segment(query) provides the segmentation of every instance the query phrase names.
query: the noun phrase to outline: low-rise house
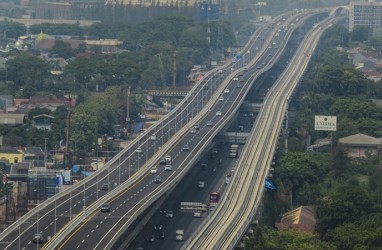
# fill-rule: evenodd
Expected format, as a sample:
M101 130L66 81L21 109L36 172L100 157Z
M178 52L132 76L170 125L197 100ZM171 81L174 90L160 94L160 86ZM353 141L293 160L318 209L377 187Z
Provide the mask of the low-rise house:
M382 142L381 139L369 136L364 134L359 133L357 134L345 137L339 139L338 143L343 146L346 147L348 154L349 157L355 158L364 157L369 154L378 154L382 146Z
M10 113L0 113L0 125L15 126L22 125L24 122L25 116L24 114Z
M7 112L7 109L13 107L14 105L14 103L13 96L9 95L0 95L0 112L3 111L3 112Z
M283 215L280 223L276 223L276 227L280 230L285 229L294 229L300 231L313 233L316 220L314 215L314 211L315 211L313 206L302 206L283 214Z
M42 114L40 115L39 115L32 117L32 125L36 128L42 130L51 130L52 121L54 118L55 117L46 114Z
M9 164L13 164L24 161L24 156L23 152L11 147L0 147L0 160L4 160L9 162Z
M121 49L119 48L123 43L123 42L116 39L102 39L98 40L85 40L85 43L87 47L95 47L100 48L101 52L106 54L111 53L115 53L119 51Z

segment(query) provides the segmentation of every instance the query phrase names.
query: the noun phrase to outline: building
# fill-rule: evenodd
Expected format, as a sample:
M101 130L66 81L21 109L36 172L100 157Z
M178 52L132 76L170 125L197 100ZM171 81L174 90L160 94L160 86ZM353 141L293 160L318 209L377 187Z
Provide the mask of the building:
M19 162L23 162L24 158L22 150L21 152L14 148L10 147L0 147L0 161L6 161L10 164L14 164Z
M381 149L382 143L381 139L372 137L364 134L359 133L357 134L345 137L339 139L338 143L343 146L347 148L349 158L350 157L355 158L364 157L368 154L378 154L379 150Z
M374 30L381 31L381 24L382 20L381 17L382 14L381 9L382 7L380 2L376 2L372 0L367 1L354 1L350 2L349 25L349 30L352 31L355 26L368 26Z
M312 206L302 206L283 214L283 215L280 223L276 223L276 227L280 230L287 229L294 229L299 231L308 232L313 232L316 221L314 214L314 207Z
M23 114L5 113L0 113L0 125L14 126L21 125L25 122L24 121L25 115Z

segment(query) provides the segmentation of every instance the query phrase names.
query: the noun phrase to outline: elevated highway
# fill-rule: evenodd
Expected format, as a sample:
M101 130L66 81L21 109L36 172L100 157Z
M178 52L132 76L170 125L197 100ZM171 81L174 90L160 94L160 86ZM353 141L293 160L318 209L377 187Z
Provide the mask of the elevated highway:
M63 192L41 204L0 234L0 248L5 249L33 249L37 247L31 243L34 234L38 232L53 238L43 245L42 249L67 249L71 248L102 249L110 249L126 227L138 218L141 213L182 178L193 163L212 139L234 114L253 81L259 74L267 70L277 58L292 30L291 23L298 27L302 20L312 14L301 13L295 16L290 13L276 19L274 23L268 24L260 28L255 34L244 50L251 52L245 54L242 60L225 65L210 72L189 92L185 98L168 116L163 118L154 126L142 134L128 147L122 151L107 164L106 168L98 171L92 176L82 181L69 190ZM173 172L166 172L159 166L159 174L162 180L160 185L152 183L153 176L149 174L149 169L153 166L157 165L160 158L169 152L172 157ZM288 32L283 32L282 36L276 36L278 28L277 22L284 22L291 27ZM99 213L99 206L108 201L112 207L111 212L106 214ZM189 134L189 130L196 123L200 124L202 133ZM244 85L238 89L234 76L246 79ZM186 142L193 150L188 153L182 152L181 148ZM109 183L109 191L100 190L102 183ZM223 95L224 101L218 100L226 88L230 89L229 93ZM157 140L149 140L152 134L156 134ZM273 40L277 42L278 46L271 46ZM207 121L212 121L213 126L207 126ZM222 116L216 115L217 110L221 112ZM246 65L247 69L239 70Z
M308 64L312 54L318 42L321 35L326 28L330 27L334 19L329 18L320 24L315 26L303 41L288 67L273 87L271 88L266 97L258 117L249 137L248 142L244 148L238 164L238 168L233 177L223 198L219 204L216 210L186 243L184 249L233 249L240 239L252 220L262 198L264 187L264 183L269 171L277 143L278 137L288 106L289 101Z

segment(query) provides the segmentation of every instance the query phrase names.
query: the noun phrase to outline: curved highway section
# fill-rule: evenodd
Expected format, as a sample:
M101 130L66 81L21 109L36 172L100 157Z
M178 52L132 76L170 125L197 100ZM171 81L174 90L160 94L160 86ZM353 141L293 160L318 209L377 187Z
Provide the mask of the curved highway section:
M312 29L306 36L286 70L268 93L250 136L248 141L239 160L238 169L235 173L226 193L217 208L216 212L211 215L206 222L190 239L185 245L184 249L233 249L249 225L258 207L261 200L265 182L277 143L279 132L281 128L288 105L289 99L302 76L309 62L311 55L315 48L323 31L330 26L334 19L329 18Z

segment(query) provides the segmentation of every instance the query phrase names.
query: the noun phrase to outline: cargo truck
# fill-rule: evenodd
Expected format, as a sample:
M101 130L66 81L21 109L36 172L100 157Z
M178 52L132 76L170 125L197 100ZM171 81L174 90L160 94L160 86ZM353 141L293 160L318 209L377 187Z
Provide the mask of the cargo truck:
M177 229L176 231L176 235L175 240L178 241L183 241L184 234L184 230L182 229Z
M232 158L236 158L238 155L238 150L239 146L240 145L235 144L231 145L231 147L229 153L229 157Z

